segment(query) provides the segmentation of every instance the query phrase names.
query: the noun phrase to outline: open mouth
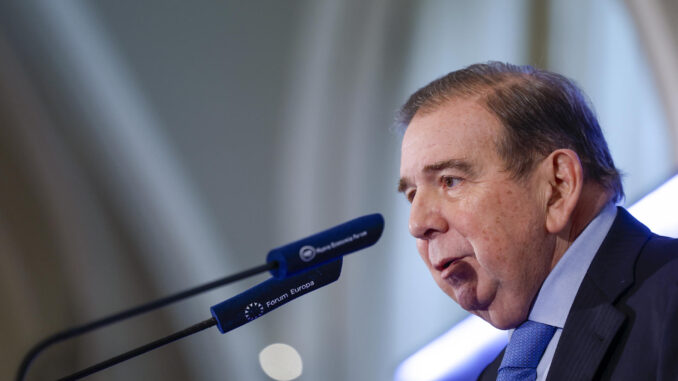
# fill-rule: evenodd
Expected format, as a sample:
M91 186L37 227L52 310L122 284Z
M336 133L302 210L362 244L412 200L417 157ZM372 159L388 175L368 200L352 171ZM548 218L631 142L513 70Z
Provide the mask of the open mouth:
M448 276L449 274L453 269L455 264L459 262L462 258L463 257L455 257L453 258L445 259L438 264L436 265L436 269L441 272L441 276L444 278Z
M449 281L455 280L458 281L460 277L464 278L469 268L467 263L463 259L467 256L461 256L459 257L451 258L442 262L441 263L441 271L440 275L442 279L446 279Z

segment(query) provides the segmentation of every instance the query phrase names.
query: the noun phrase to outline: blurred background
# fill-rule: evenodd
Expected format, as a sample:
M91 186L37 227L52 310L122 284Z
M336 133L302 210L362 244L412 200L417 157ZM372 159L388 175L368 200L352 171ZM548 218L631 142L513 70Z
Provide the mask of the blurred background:
M38 340L58 330L264 263L268 250L366 213L381 212L387 221L383 238L373 249L345 258L341 280L223 336L214 327L93 376L91 380L269 380L258 364L258 352L270 343L288 343L297 349L305 362L301 380L390 380L398 363L467 316L431 280L407 231L408 204L396 192L400 138L391 128L396 110L413 91L437 77L476 62L499 60L551 69L576 80L592 99L618 167L625 173L626 204L633 203L677 171L678 95L678 7L673 0L483 0L477 1L337 0L204 1L0 0L0 368L0 379L12 379L23 354ZM262 275L48 349L32 366L28 380L55 379L208 318L209 307L268 278Z

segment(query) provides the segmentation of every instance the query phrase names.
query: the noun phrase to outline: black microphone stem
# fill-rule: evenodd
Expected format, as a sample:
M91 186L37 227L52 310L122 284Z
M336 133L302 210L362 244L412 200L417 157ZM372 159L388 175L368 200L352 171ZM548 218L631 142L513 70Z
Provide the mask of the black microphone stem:
M192 296L257 274L275 269L279 264L276 262L271 262L219 279L215 280L199 286L144 304L101 318L92 322L70 328L56 333L42 340L32 347L28 353L23 358L16 377L16 381L23 381L31 363L40 352L52 345L70 338L81 335L98 328L135 316L142 314Z
M173 334L134 349L104 361L72 374L59 379L58 381L64 381L77 380L85 377L137 356L195 333L216 325L216 321L213 317Z

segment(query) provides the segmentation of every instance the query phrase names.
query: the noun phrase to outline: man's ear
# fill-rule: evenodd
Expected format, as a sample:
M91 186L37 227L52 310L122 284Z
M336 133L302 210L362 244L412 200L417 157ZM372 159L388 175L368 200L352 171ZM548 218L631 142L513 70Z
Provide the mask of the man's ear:
M546 228L549 233L556 234L562 231L568 224L581 195L584 180L583 169L578 156L574 151L567 149L559 149L554 151L543 161L544 169L550 188L546 208Z

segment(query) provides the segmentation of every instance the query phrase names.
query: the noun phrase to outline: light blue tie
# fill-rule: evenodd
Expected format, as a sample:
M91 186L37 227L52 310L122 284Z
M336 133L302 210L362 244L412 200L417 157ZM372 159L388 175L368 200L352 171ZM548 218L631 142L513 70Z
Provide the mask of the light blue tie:
M556 330L556 327L528 320L515 329L508 344L498 372L497 381L536 380L536 369L544 352Z

